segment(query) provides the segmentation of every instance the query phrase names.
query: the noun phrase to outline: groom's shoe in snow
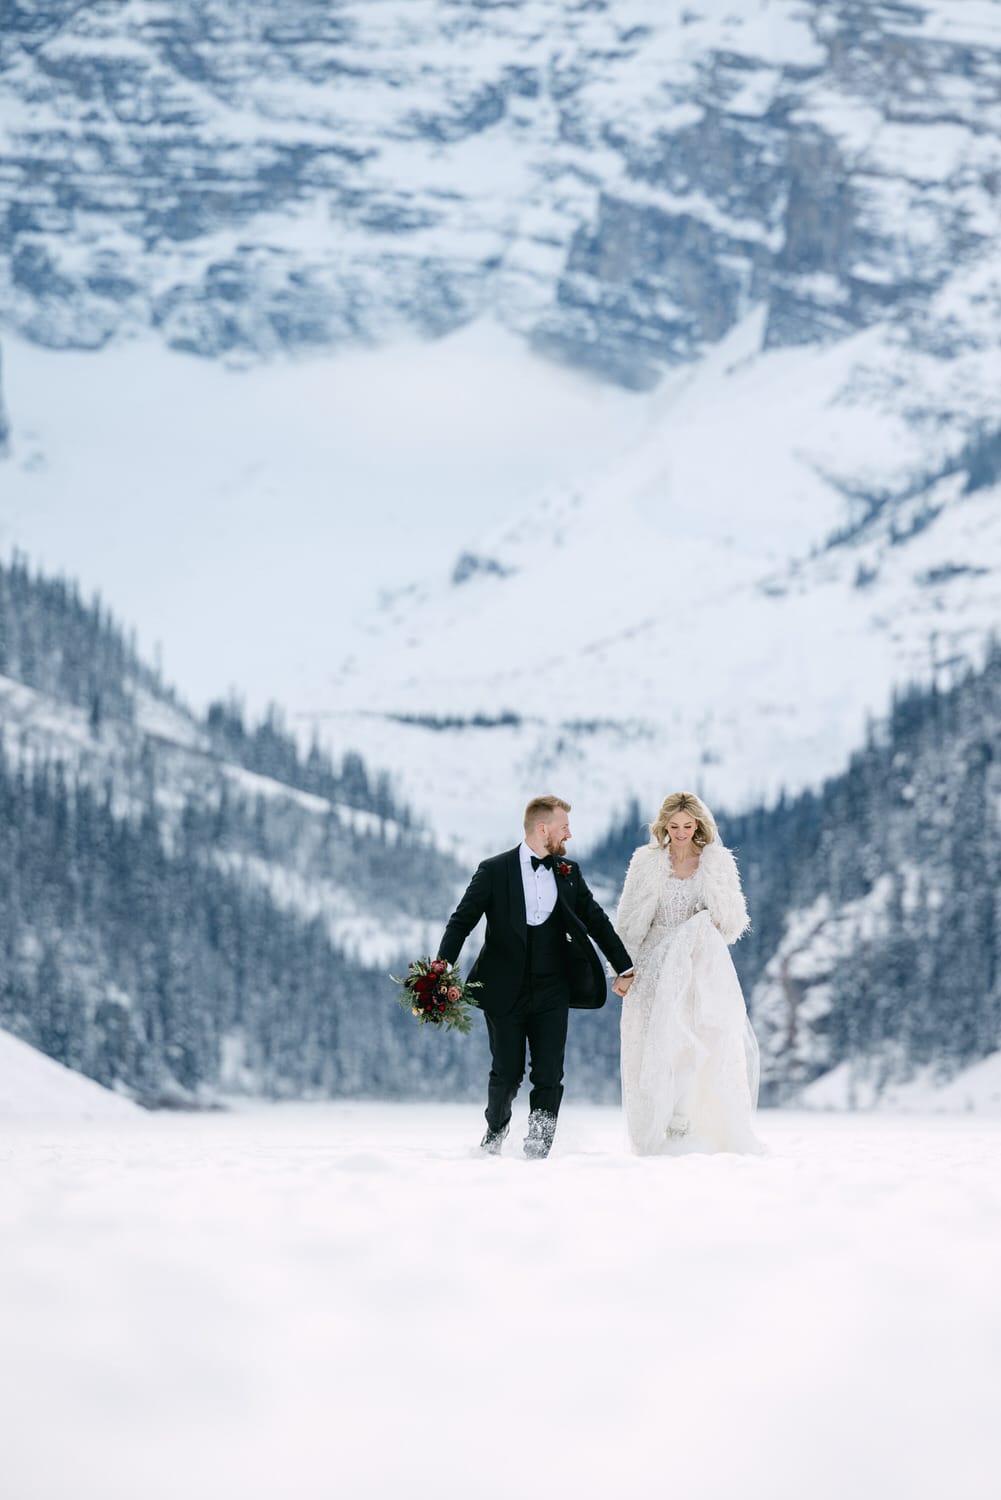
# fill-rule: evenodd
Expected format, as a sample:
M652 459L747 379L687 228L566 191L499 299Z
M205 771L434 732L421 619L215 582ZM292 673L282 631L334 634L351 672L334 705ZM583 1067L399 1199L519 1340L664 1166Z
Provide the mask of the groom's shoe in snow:
M557 1121L556 1115L543 1110L532 1110L529 1116L529 1129L524 1144L524 1155L530 1159L543 1159L547 1157L552 1147Z
M505 1125L501 1130L495 1130L488 1128L480 1144L480 1151L485 1155L500 1155L503 1142L508 1133L509 1126Z

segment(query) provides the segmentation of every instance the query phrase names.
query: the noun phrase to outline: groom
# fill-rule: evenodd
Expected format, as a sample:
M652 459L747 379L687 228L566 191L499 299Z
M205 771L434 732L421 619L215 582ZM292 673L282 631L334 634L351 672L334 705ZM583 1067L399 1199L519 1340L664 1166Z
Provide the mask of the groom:
M593 937L618 976L614 986L618 994L628 988L631 961L611 922L592 895L576 863L563 857L570 834L568 803L554 796L534 797L524 812L525 839L517 848L482 861L448 923L437 954L454 965L469 933L485 913L487 918L485 942L467 978L483 984L476 1001L485 1014L492 1059L482 1152L498 1155L509 1128L513 1101L523 1078L527 1045L531 1061L530 1116L524 1154L536 1159L549 1155L560 1105L569 1007L595 1009L606 1003L605 973L588 937Z

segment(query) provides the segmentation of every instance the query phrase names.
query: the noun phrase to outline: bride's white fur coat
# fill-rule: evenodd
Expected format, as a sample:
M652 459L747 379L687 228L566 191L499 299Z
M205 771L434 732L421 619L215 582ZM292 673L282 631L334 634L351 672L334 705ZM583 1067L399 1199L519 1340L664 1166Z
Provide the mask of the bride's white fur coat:
M614 925L632 959L636 959L653 922L661 889L670 874L669 850L653 841L635 851L629 865ZM750 924L735 857L717 838L703 848L694 879L699 880L701 900L726 943L732 944L749 928Z

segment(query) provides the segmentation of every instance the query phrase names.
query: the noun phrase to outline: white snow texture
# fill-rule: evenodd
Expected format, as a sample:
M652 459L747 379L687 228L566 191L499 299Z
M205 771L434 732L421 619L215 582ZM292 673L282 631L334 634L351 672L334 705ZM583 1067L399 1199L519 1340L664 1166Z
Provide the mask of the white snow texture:
M1001 1122L763 1115L769 1157L633 1158L625 1148L618 1112L568 1104L548 1163L521 1160L513 1133L500 1160L476 1159L477 1110L452 1106L316 1105L237 1113L25 1125L9 1132L0 1159L0 1271L5 1293L0 1385L5 1500L391 1500L677 1495L687 1500L840 1500L844 1497L985 1500L996 1495L1001 1449L996 1413L1001 1321L996 1272L1001 1254Z

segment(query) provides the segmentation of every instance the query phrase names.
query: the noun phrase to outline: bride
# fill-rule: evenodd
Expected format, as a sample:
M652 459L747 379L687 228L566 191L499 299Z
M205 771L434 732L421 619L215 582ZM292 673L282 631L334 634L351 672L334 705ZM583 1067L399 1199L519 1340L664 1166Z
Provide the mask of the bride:
M669 794L651 827L651 843L634 851L614 924L635 962L635 973L618 979L613 987L624 996L621 1025L621 1063L623 1102L631 1144L638 1154L679 1154L691 1151L759 1152L763 1150L751 1124L758 1092L759 1056L728 947L750 924L733 854L721 843L712 814L694 793Z

